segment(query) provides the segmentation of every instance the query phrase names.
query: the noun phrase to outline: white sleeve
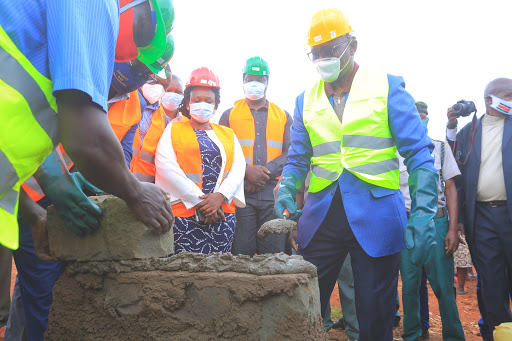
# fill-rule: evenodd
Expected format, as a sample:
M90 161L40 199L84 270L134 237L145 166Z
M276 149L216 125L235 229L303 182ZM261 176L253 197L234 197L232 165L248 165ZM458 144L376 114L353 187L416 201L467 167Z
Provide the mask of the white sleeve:
M198 197L204 194L192 180L188 179L178 163L176 154L172 145L171 134L172 123L166 127L156 149L155 160L156 171L155 178L155 184L170 194L171 200L171 204L182 202L188 210L204 200Z
M450 141L454 141L457 133L457 128L452 129L448 129L447 127L446 132L446 139Z
M442 165L443 179L445 181L453 178L461 174L459 168L455 159L452 152L451 148L448 143L442 142L445 143L445 153L444 164Z
M231 169L217 191L224 195L228 200L227 204L230 204L234 200L236 206L241 208L245 207L244 182L246 164L242 149L235 134L234 139L234 152L233 163Z

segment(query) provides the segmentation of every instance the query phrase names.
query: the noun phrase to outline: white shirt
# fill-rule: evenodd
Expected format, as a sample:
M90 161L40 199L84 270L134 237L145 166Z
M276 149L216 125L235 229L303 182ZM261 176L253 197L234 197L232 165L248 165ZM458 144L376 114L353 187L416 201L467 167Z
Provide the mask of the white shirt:
M433 140L434 150L432 154L435 158L434 162L434 166L440 177L440 171L442 168L443 181L449 180L461 174L450 147L447 143L435 140ZM400 164L400 178L399 176L400 190L404 197L405 205L408 212L411 208L411 201L408 182L409 175L406 167L404 164L404 159L397 152ZM445 194L442 189L441 181L438 181L438 207L441 208L446 206L446 201ZM441 166L441 157L442 153L441 148L441 143L445 143L445 149L444 162Z
M186 176L177 161L177 157L172 144L171 133L172 122L166 128L159 142L156 150L155 159L156 172L155 177L155 184L170 194L171 205L182 202L188 210L193 207L205 199L198 198L204 194L195 183ZM222 161L222 165L214 191L223 194L227 200L226 204L230 204L234 200L236 207L245 207L244 186L244 181L246 164L242 149L235 134L234 137L234 154L233 163L227 176L221 184L226 164L226 153L223 145L215 133L213 129L211 130L206 130L207 135L217 146L221 153Z

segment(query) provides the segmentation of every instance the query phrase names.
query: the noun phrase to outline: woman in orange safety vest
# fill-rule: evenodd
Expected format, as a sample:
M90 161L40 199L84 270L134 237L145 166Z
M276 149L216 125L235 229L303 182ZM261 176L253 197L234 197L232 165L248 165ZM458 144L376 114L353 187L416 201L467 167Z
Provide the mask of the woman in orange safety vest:
M169 123L158 144L155 159L156 170L155 183L170 194L173 213L175 217L174 234L175 254L184 251L201 253L222 252L230 252L236 223L235 206L245 207L243 186L245 170L245 161L242 149L232 129L209 122L220 102L220 88L217 76L207 68L203 67L193 71L186 85L184 97L179 109L182 114L190 120Z

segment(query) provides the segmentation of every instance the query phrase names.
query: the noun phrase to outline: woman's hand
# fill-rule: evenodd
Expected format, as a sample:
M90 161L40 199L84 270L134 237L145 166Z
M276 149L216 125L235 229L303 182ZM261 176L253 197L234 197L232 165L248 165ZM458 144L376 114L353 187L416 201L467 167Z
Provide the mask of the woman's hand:
M220 209L221 206L224 201L224 196L220 193L217 192L215 193L208 194L204 195L198 197L204 200L197 205L197 207L206 217L205 224L213 223L217 221L217 214L219 213L221 217L225 220L225 216Z

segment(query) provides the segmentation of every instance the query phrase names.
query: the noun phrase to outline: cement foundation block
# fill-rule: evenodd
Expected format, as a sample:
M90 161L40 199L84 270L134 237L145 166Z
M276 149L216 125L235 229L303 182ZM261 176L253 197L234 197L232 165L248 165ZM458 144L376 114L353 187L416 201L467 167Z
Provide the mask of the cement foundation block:
M111 262L71 262L53 289L53 304L50 312L48 328L44 340L188 340L192 341L215 340L327 340L327 335L322 325L316 268L299 256L273 255L264 255L251 258L220 254L203 255L191 254L180 254L166 259Z
M90 199L101 207L103 211L99 229L90 235L78 236L69 230L52 207L48 208L48 229L50 248L50 253L62 260L72 260L83 261L136 259L166 256L174 252L173 233L162 235L156 233L149 227L137 220L124 201L114 196L109 196L90 197Z

